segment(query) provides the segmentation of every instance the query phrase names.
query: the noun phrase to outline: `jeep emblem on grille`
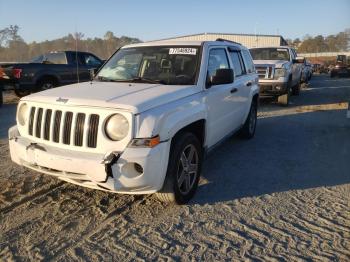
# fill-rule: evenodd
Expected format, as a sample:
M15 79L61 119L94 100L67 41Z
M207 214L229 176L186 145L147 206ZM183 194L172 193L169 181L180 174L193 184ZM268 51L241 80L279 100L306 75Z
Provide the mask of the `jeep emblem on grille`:
M64 99L60 97L57 99L56 98L56 102L58 102L67 103L68 101L68 99Z

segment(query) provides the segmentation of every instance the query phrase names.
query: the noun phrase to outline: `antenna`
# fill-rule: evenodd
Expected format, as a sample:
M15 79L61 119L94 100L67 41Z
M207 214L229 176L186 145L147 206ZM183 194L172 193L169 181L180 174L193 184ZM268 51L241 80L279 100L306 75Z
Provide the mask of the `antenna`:
M76 66L77 81L78 83L80 82L79 75L79 69L78 54L78 39L77 26L75 26L75 50Z

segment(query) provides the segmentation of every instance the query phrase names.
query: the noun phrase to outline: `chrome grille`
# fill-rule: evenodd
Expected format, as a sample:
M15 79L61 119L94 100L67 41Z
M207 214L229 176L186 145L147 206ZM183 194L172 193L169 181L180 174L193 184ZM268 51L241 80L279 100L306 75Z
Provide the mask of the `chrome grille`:
M81 147L84 146L91 148L97 148L97 141L99 121L100 117L96 114L75 113L68 111L55 110L38 107L31 107L29 118L28 131L28 135L57 143L61 143L67 145L72 145Z
M259 79L272 79L273 77L273 70L274 68L270 66L256 66L256 70L259 77Z

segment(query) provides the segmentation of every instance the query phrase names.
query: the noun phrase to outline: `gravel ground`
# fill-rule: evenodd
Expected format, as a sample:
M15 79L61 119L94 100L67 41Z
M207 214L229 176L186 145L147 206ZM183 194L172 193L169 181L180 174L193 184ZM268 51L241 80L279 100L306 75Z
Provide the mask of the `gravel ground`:
M265 100L260 107L256 137L249 141L242 141L235 137L225 142L206 159L199 189L191 204L181 206L167 206L159 202L152 196L133 196L113 194L79 187L17 166L10 161L6 136L8 127L14 124L16 101L10 94L6 94L6 103L0 111L0 260L104 261L137 260L201 260L284 261L350 261L350 119L346 119L347 102L350 98L350 79L331 79L327 76L315 76L308 87L297 97L293 97L291 107L284 108Z

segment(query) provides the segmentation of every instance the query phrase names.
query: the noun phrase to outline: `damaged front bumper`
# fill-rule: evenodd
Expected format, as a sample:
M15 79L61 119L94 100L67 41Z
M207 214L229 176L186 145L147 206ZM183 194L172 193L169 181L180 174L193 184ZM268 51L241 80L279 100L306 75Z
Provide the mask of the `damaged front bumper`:
M153 193L161 189L165 177L168 161L170 146L170 141L163 142L153 148L127 148L122 152L109 152L104 155L88 152L83 152L63 149L54 147L39 143L34 143L29 139L21 136L18 131L17 125L9 129L9 144L11 157L12 161L18 164L45 174L51 175L68 182L86 187L103 190L112 191L117 193L140 194L146 194Z

